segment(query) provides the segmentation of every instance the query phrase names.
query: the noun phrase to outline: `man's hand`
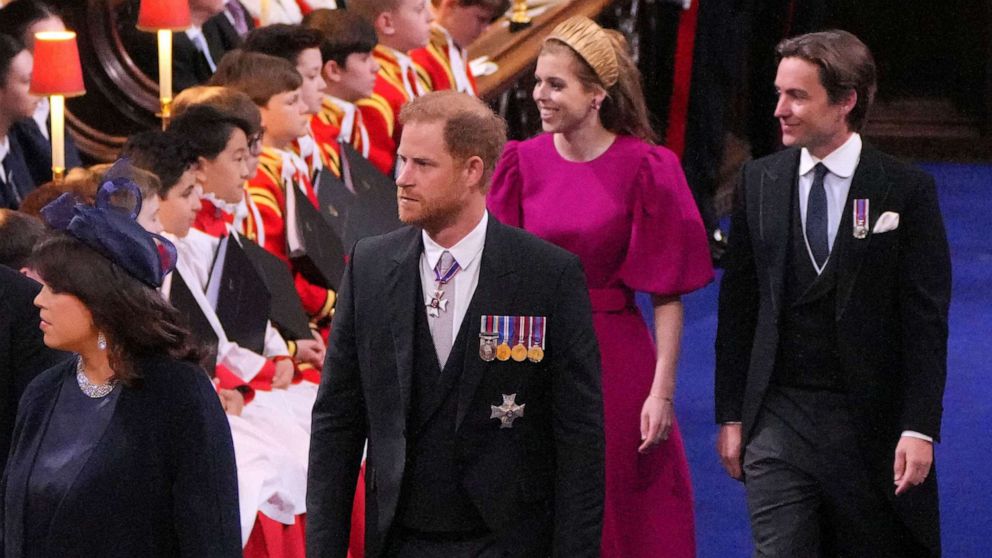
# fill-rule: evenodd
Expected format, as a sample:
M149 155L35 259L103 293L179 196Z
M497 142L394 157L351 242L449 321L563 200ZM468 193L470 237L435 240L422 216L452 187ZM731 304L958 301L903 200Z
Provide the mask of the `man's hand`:
M319 336L319 334L315 334L314 338L296 340L296 351L295 360L300 363L308 363L318 369L322 369L326 348L323 341Z
M931 442L913 437L903 436L899 441L895 452L894 469L894 482L896 486L895 495L901 495L913 487L923 483L930 472L933 459L933 446Z
M243 394L236 390L221 389L218 393L222 406L226 414L236 416L240 416L245 405Z
M649 395L642 406L641 417L641 433L642 443L638 449L641 454L646 453L668 438L674 419L673 402L671 398Z
M275 363L275 372L272 381L272 385L273 389L287 389L290 385L295 374L295 367L291 359L283 359Z
M743 474L741 461L742 431L742 424L732 424L724 424L720 426L717 442L717 452L724 468L731 477L737 480L743 480Z

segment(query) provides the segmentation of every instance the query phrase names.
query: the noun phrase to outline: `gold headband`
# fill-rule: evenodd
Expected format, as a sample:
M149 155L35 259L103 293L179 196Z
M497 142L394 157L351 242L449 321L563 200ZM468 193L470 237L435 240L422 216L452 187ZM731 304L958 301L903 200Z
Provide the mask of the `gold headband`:
M619 73L619 66L612 42L606 32L589 18L582 16L575 16L557 25L545 40L558 40L572 48L594 71L604 86L608 88L614 85L618 81Z

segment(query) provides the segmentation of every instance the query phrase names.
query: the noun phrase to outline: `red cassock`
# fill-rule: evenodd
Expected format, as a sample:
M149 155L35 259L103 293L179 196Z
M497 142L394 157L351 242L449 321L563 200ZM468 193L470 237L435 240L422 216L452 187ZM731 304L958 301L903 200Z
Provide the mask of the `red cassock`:
M410 52L410 56L414 61L419 76L425 83L429 91L456 90L478 96L478 89L475 78L468 63L467 52L458 46L454 42L443 28L436 25L432 27L430 39L427 46ZM457 66L453 65L456 60L460 62Z
M427 91L426 85L420 78L413 62L405 55L380 44L375 47L373 54L380 66L372 96L357 103L369 135L370 144L369 159L378 169L388 176L392 176L401 132L398 116L403 105L415 97L421 95Z
M309 282L295 269L288 256L285 222L286 207L285 187L293 187L316 207L317 201L308 173L308 167L300 157L288 151L265 147L261 155L257 175L249 181L247 190L254 207L242 225L243 233L286 263L294 273L296 288L304 308L313 323L319 326L321 334L326 340L328 331L328 323L336 298L335 292Z

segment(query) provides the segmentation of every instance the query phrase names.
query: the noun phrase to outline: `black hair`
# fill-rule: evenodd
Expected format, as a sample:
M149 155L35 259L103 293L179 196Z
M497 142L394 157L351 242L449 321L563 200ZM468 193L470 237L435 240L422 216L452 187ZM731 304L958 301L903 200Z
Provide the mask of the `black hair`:
M171 131L149 130L134 134L128 138L121 152L121 157L128 157L132 165L153 173L159 178L160 186L157 193L160 198L165 199L170 189L176 186L185 172L195 164L200 153L195 152L188 138L175 132Z
M13 59L27 48L19 39L6 34L0 33L0 87L5 87Z
M215 159L226 147L235 129L241 129L247 137L253 133L252 126L247 121L207 105L193 105L188 108L179 116L172 120L168 131L186 139L197 157L201 156L209 160Z
M248 52L255 52L278 57L290 61L295 67L299 56L304 50L312 48L319 48L321 43L321 35L318 31L298 25L280 24L272 24L252 30L245 38L242 49Z
M348 56L355 53L371 53L378 42L377 34L373 25L355 13L344 10L319 9L311 12L303 18L303 26L317 31L321 34L320 49L323 63L333 60L344 69Z
M36 218L20 212L0 207L0 265L4 265L15 270L27 266L32 250L45 233L45 228L42 222Z
M0 33L12 36L21 41L28 42L28 38L24 36L30 26L36 22L51 17L62 17L53 5L40 0L13 0L0 10Z
M126 385L133 385L140 377L140 371L135 367L139 358L161 354L195 363L200 358L199 350L191 341L189 332L181 326L179 313L158 292L132 276L118 265L77 239L63 232L53 230L36 248L30 260L31 265L53 291L71 294L79 299L91 313L95 325L108 339L108 357L116 378Z

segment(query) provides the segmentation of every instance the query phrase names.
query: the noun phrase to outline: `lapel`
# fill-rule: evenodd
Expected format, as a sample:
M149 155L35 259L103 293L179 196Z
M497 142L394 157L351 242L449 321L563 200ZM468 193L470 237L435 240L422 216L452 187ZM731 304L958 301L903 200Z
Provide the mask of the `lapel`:
M463 340L464 350L461 380L458 386L457 417L455 425L456 431L462 423L482 378L493 363L482 360L479 356L479 338L473 325L480 323L481 315L501 313L512 314L520 285L517 275L519 262L513 255L504 238L505 225L499 223L490 213L485 243L480 264L479 282L464 318L468 323L467 332Z
M852 183L839 225L834 250L837 256L837 269L836 318L840 320L846 307L854 284L865 258L866 253L873 236L871 231L885 203L890 187L881 159L875 149L866 143L863 147L858 166L852 179ZM867 237L863 239L853 238L853 203L854 199L869 199L869 232Z
M791 152L776 158L763 168L760 181L758 208L759 236L761 240L760 246L766 254L766 267L773 310L776 316L781 311L784 292L784 283L787 266L787 257L790 240L791 214L792 201L798 178L799 150L794 148Z
M31 437L22 439L26 446L22 456L16 462L8 461L4 502L0 502L5 508L5 528L9 529L5 534L6 540L4 544L14 557L22 555L22 546L24 542L24 523L27 501L28 484L30 473L62 387L65 375L69 373L69 367L74 369L76 360L71 359L62 365L63 373L57 375L47 391L30 401L21 400L21 404L26 406L37 405L38 411L24 414L25 419L20 431L24 433L31 433Z
M420 230L411 227L403 248L394 255L392 262L393 268L388 275L385 300L392 301L390 305L390 320L396 356L397 379L399 383L403 417L409 417L414 349L414 335L416 314L410 311L409 304L421 298L417 290L419 283L419 262L423 248Z

